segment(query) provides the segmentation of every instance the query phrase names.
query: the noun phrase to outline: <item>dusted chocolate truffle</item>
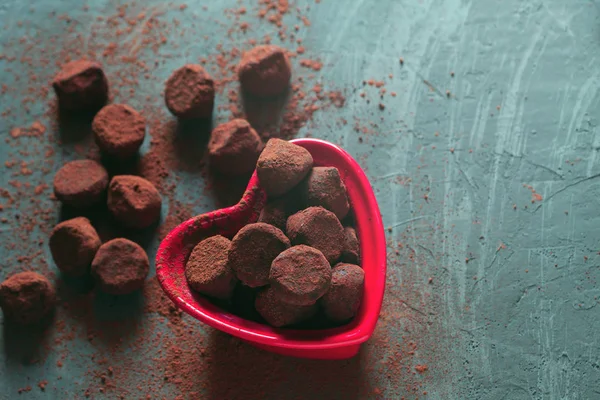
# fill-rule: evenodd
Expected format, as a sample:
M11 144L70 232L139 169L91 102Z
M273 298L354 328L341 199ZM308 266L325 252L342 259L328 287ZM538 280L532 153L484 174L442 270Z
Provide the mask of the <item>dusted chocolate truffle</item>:
M136 154L142 143L145 137L146 123L145 118L130 106L121 104L111 104L102 108L95 116L92 123L92 128L96 142L101 150L107 154L119 158L127 158Z
M187 64L182 67L174 71L167 81L165 89L165 102L167 107L172 114L181 119L202 118L207 118L211 117L214 105L214 99L215 95L214 82L210 75L206 72L202 66L195 64Z
M205 239L195 246L186 264L185 274L188 283L192 289L208 296L222 299L226 299L230 298L235 287L236 281L235 277L231 268L228 264L228 253L231 245L231 241L223 236L218 235Z
M6 279L0 286L0 305L6 317L11 319L20 324L28 324L38 322L50 313L53 309L56 303L56 295L54 287L46 277L34 272L20 272Z
M363 297L364 279L364 271L359 266L351 264L340 263L333 268L332 274L331 285L328 292L319 300L327 317L334 321L341 322L353 318L359 308Z
M75 60L64 65L52 81L53 88L58 98L60 108L71 111L95 111L103 106L108 101L108 83L100 63L84 60Z
M250 287L260 287L268 284L271 265L272 261L283 251L290 247L290 241L281 231L273 226L263 223L255 223L244 226L235 236L232 241L229 253L229 263L235 274L241 282Z
M107 242L102 245L97 252L92 263L91 271L101 290L108 294L117 295L122 295L130 293L141 288L149 271L149 260L144 250L137 244L127 239L122 238L118 238Z
M114 176L110 183L108 191L108 207L115 218L128 227L140 229L148 227L158 220L160 216L162 202L160 194L152 183L138 176L126 175Z
M332 273L330 264L322 253L317 249L304 245L298 245L290 248L278 255L272 262L269 280L272 289L278 299L288 304L301 305L309 305L313 304L322 296L326 293L330 285Z
M101 245L101 241L96 231L87 218L83 217L79 217L59 223L53 230L50 235L49 244L53 259L57 266L63 273L73 276L82 276L87 272L98 249Z
M316 304L306 306L302 306L287 304L280 301L275 294L271 287L263 290L256 296L255 307L259 313L271 326L280 327L296 324L306 320L315 315L318 309Z
M291 77L291 64L284 49L273 45L260 45L244 53L241 61L238 67L238 74L242 90L252 95L260 97L266 97L275 96L281 94L287 90L289 86Z
M320 250L330 263L334 263L340 258L344 244L345 239L343 227L336 216L331 212L321 207L310 207L293 215L288 218L286 231L293 245L305 244Z
M350 208L345 186L341 179L338 169L334 167L314 167L304 182L304 194L306 197L306 202L308 206L320 206L334 213L341 222L346 216Z
M246 120L240 119L235 119L218 126L213 130L208 145L209 162L214 169L226 175L240 175L251 174L255 168L260 153L262 149L262 142L259 136Z
M344 234L345 238L344 242L344 246L342 254L342 261L353 264L358 264L360 260L360 245L355 229L352 227L344 227Z
M302 208L302 203L299 195L296 190L293 190L280 197L269 199L261 211L257 222L263 222L274 226L280 229L285 233L286 229L287 218Z
M56 174L53 181L54 193L57 199L71 206L81 208L93 205L101 201L104 197L109 180L108 174L102 165L92 160L77 160L66 163Z
M278 196L287 192L293 188L304 179L312 167L313 163L313 159L310 153L302 147L284 140L274 138L269 140L265 148L260 155L256 167L257 173L261 186L269 196Z

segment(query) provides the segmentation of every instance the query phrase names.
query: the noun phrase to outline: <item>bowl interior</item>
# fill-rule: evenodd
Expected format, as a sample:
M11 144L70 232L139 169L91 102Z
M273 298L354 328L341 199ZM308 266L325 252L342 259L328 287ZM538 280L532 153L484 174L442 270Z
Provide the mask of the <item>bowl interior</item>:
M316 166L330 166L337 167L346 186L360 242L362 265L365 272L365 291L360 309L355 318L346 325L330 329L302 330L275 328L239 317L221 308L207 299L189 289L184 274L185 263L194 245L204 238L217 234L231 237L246 224L256 221L265 201L264 191L260 190L256 173L252 176L242 200L235 206L194 217L175 228L161 243L156 260L157 276L161 285L169 297L188 314L216 328L246 340L266 345L293 348L329 348L361 343L371 336L378 318L384 293L386 269L386 243L379 209L372 189L363 171L353 158L342 149L328 142L315 139L294 139L294 143L306 148L312 155Z

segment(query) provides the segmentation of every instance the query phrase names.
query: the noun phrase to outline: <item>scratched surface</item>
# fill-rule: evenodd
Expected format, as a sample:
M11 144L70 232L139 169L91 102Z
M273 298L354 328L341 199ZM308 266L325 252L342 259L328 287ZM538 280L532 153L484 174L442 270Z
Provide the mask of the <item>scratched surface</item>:
M345 92L347 106L315 114L313 123L300 132L340 143L361 162L376 191L389 241L389 282L380 323L374 337L353 361L324 363L253 354L263 363L278 367L265 398L337 398L526 399L600 399L600 247L597 234L600 190L599 85L600 5L592 1L399 0L365 1L322 0L307 12L312 25L299 31L308 55L325 63L316 78ZM43 360L27 366L17 357L4 328L0 336L0 398L14 398L19 388L34 385L22 398L79 398L94 378L84 372L92 366L97 344L76 338L51 349ZM81 24L80 33L100 13L114 13L118 1L89 1L89 12L78 11L80 1L41 2L4 0L0 2L0 43L5 44L23 35L57 35L64 27L47 12L68 13ZM205 10L190 3L185 15L200 15L207 24L196 36L211 35L206 41L183 37L167 63L156 72L156 84L138 89L140 103L147 94L157 95L172 68L215 48L221 27L210 23L212 17L222 18L224 8L236 6L235 1L220 1ZM18 110L19 95L4 97L2 107L18 108L8 117L0 119L3 141L14 126L29 126L34 119L44 122L45 103L34 104L30 114ZM204 366L197 385L215 377L229 376L232 387L252 385L237 368ZM210 211L215 202L202 191L203 183L200 177L182 173L183 181L199 199L194 212ZM0 278L10 273L17 255L3 246ZM14 82L20 68L1 60L2 82ZM177 387L165 383L150 393L152 398L176 396ZM362 85L368 79L383 80L388 94L380 101L377 88ZM54 168L77 155L68 147L56 152ZM153 364L152 350L133 355L138 367ZM272 25L256 23L248 35L274 34ZM209 353L214 332L198 325L194 333L207 339ZM65 347L72 350L61 369L55 364ZM0 229L0 241L10 240L10 224ZM21 210L8 208L2 212L12 221ZM0 49L5 54L23 52L11 45ZM426 373L414 375L415 365L428 365ZM10 146L0 148L2 162L9 157ZM49 381L45 393L34 386L41 380ZM223 398L216 389L207 391L206 398ZM9 173L0 175L1 187L8 187ZM128 389L136 390L136 374L132 374ZM368 133L355 132L354 125L369 127ZM233 357L234 363L251 368L243 359ZM16 24L20 19L32 22L23 27ZM32 179L51 179L35 172ZM220 113L216 121L227 119L227 113ZM343 118L349 122L346 126L335 123ZM52 71L38 71L46 79ZM152 256L155 241L147 247ZM370 103L359 95L364 90Z

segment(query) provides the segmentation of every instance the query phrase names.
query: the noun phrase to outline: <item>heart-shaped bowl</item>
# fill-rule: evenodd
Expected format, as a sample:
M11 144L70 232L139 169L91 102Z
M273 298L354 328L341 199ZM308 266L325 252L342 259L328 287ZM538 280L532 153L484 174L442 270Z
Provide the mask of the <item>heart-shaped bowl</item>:
M173 229L160 244L156 259L156 273L161 286L171 300L181 309L195 318L215 328L244 340L255 346L279 354L305 358L328 359L341 359L351 357L358 353L361 344L369 339L375 328L379 315L384 294L386 274L386 242L380 213L376 199L367 177L357 162L346 151L331 143L316 139L296 139L292 142L307 149L313 157L315 166L331 166L337 168L346 187L355 222L355 226L360 243L361 265L365 273L364 295L360 308L355 318L345 325L329 329L303 330L276 328L239 317L219 307L206 298L190 289L185 278L185 265L194 246L205 238L218 234L231 238L245 225L256 221L267 198L254 171L245 192L239 203L231 207L196 216Z

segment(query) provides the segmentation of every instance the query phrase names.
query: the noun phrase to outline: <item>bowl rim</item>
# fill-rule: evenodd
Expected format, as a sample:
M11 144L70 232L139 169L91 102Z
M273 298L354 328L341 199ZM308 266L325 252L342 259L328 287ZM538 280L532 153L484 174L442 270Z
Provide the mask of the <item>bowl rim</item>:
M369 221L371 237L367 240L360 238L361 255L365 249L376 258L370 262L377 263L373 269L376 272L372 278L375 291L369 293L368 309L359 308L359 314L349 323L339 327L314 330L299 330L284 328L277 328L251 321L225 311L204 298L193 305L167 288L169 279L169 267L164 265L163 254L170 253L169 244L175 238L184 234L191 224L197 223L198 215L176 226L161 242L156 257L156 275L162 289L177 306L193 317L215 328L247 341L274 347L312 350L336 348L360 344L369 339L375 328L380 312L384 296L387 265L387 255L385 235L380 212L374 192L363 170L353 157L340 147L324 140L311 138L292 139L291 142L306 148L311 154L316 149L326 149L337 157L347 166L346 170L357 181L353 183L354 190L348 190L349 202L354 203L355 198L361 196L362 209L355 209L356 227L359 237L364 235L358 220ZM242 206L239 203L228 208L214 211L208 214L225 215L239 211ZM258 185L258 179L255 171L248 184L247 192ZM375 247L367 250L367 241ZM365 289L364 299L368 296Z

